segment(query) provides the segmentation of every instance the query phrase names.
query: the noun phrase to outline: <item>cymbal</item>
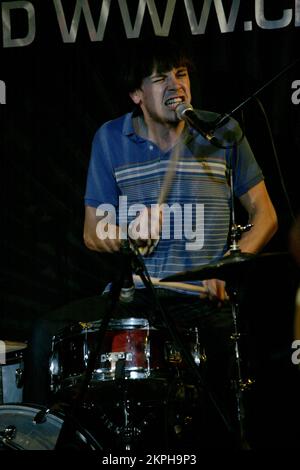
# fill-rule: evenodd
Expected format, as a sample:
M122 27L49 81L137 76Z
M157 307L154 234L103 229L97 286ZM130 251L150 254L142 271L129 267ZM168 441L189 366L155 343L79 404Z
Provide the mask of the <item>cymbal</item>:
M265 261L276 256L286 256L288 253L264 253L256 255L251 253L233 252L227 256L211 264L204 265L194 269L177 273L166 277L160 280L160 282L179 281L193 281L209 279L220 279L226 281L238 279L241 274L252 265L257 262Z

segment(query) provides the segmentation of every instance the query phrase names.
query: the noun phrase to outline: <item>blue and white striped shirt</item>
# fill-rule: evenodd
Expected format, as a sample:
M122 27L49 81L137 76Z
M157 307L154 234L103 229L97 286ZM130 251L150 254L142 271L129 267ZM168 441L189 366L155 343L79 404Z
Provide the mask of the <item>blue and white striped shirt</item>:
M175 273L192 269L213 262L222 257L228 248L227 243L230 224L230 188L228 179L229 157L232 153L214 146L195 131L189 128L185 130L172 183L165 202L177 213L176 224L171 223L170 238L162 237L153 253L144 259L150 275L160 279ZM85 196L85 204L96 208L101 204L111 204L117 209L119 205L119 196L126 196L128 207L134 204L143 204L148 207L157 202L173 149L164 152L154 143L136 134L133 127L132 113L128 113L117 119L106 123L96 132L93 142ZM233 155L232 165L234 170L234 193L238 198L262 180L263 176L245 137ZM200 219L202 226L202 239L197 250L197 244L193 246L192 233ZM233 130L237 125L236 121L231 120L224 127L223 131ZM205 120L215 118L215 114L201 111L201 118ZM201 219L197 216L196 207L201 210ZM127 214L118 214L118 218L124 218ZM169 218L172 222L172 210Z

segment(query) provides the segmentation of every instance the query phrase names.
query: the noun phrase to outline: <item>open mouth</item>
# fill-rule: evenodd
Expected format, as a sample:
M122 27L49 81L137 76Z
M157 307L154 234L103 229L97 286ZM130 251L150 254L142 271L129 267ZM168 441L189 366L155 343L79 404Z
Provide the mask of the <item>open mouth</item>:
M175 110L178 105L179 104L183 102L184 102L184 97L180 96L175 96L177 97L172 97L167 99L164 104L169 108L173 110Z

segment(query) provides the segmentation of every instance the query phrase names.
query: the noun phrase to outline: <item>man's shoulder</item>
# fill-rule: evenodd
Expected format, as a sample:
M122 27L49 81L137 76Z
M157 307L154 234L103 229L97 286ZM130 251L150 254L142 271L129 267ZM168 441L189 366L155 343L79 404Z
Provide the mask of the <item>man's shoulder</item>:
M131 117L132 113L126 113L116 118L109 120L104 123L98 128L97 133L117 132L126 134L128 132L132 129L132 121Z

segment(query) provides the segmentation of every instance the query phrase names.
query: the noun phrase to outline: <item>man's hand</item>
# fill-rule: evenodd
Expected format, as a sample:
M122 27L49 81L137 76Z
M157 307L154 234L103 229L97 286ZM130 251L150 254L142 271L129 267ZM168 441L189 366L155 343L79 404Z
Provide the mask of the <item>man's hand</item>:
M149 208L145 208L129 225L128 230L128 234L131 239L135 241L140 250L142 254L149 254L157 244L159 240L162 226L162 212L158 204Z
M218 306L221 306L223 302L229 300L229 297L226 291L225 285L225 281L224 281L217 279L210 279L208 280L204 280L203 283L203 287L205 288L205 292L200 294L200 298L208 298L212 301L218 301Z
M104 218L97 216L96 212L96 208L90 206L86 206L85 211L84 236L84 240L85 244L90 250L102 252L112 253L116 252L120 250L121 241L120 236L120 228L114 224L108 224Z

